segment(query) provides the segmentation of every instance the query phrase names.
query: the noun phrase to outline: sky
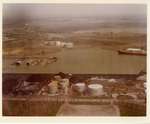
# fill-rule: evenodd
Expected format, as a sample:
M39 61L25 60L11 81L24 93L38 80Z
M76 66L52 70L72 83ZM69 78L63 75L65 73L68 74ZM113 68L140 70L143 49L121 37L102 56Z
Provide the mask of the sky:
M109 16L118 17L126 16L131 17L138 17L145 18L146 16L146 5L142 4L4 4L3 7L3 17L8 19L19 18L28 18L32 19L36 18L63 17L86 17L84 16L93 17L101 17L105 16L105 17Z

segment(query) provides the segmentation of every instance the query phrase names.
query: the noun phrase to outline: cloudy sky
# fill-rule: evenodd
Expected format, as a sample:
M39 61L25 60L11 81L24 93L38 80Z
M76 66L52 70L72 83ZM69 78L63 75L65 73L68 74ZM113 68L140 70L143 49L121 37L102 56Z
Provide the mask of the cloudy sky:
M78 16L76 17L89 16L130 16L145 17L146 15L146 5L142 4L138 5L139 4L4 4L3 7L3 17L8 18L20 18L24 16L30 18L36 18L55 17L67 17L65 16L71 17Z

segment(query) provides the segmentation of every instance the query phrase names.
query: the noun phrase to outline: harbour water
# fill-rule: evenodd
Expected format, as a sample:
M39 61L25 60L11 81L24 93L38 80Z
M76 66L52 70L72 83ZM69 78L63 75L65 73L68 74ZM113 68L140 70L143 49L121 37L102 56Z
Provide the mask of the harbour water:
M117 51L108 50L102 49L98 47L90 47L86 48L80 48L66 49L62 49L61 51L54 53L51 54L51 56L55 56L59 59L57 61L50 64L40 65L42 64L28 66L24 65L16 66L10 64L16 60L7 58L8 59L3 59L3 72L6 73L56 73L60 72L71 73L77 74L75 73L86 74L99 74L97 73L106 74L136 74L140 72L141 70L145 70L146 68L146 57L144 56L124 55L119 55Z

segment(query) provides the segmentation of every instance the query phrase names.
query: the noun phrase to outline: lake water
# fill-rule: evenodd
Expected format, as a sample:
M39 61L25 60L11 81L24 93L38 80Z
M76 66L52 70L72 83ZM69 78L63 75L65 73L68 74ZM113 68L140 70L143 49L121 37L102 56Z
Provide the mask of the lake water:
M106 74L134 74L146 69L146 57L144 56L123 55L119 55L116 51L106 50L96 47L98 48L94 48L90 47L92 48L82 48L66 49L62 49L62 51L60 52L54 53L50 56L54 56L58 57L58 61L51 64L44 65L36 65L27 67L26 65L22 65L17 67L10 64L15 60L9 59L4 59L3 62L3 72L8 73L57 73L61 71L62 72L71 73L90 74L95 74L99 73Z

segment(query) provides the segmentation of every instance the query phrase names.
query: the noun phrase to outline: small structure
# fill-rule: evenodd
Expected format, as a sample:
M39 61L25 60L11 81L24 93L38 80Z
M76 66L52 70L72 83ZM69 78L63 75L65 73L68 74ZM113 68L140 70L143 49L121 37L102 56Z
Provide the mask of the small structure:
M74 46L75 45L71 42L67 42L59 41L55 41L55 46L60 47L69 48L73 48ZM53 42L53 44L54 44L54 43Z
M49 45L50 44L47 40L46 42L45 40L44 45Z
M64 45L63 42L59 41L55 41L55 45L59 47L62 47Z
M117 82L116 79L115 79L111 78L113 79L108 79L108 82L112 83L116 83Z
M50 95L51 94L55 94L58 93L58 81L54 80L51 80L53 81L48 84L49 90Z
M63 79L59 82L62 90L64 91L62 92L66 95L68 95L69 83L69 79L65 78Z
M89 91L92 96L96 96L103 95L104 94L103 90L103 86L99 84L89 84L88 87Z
M141 75L136 78L136 80L142 81L146 81L146 74L142 75Z
M65 43L64 46L66 48L73 48L74 46L75 45L71 42L67 42L69 43Z
M74 86L75 90L78 92L83 93L85 91L86 87L85 83L81 83L83 82L79 83L76 83Z
M16 61L11 64L13 65L20 66L22 63L22 61L18 60L16 60Z

